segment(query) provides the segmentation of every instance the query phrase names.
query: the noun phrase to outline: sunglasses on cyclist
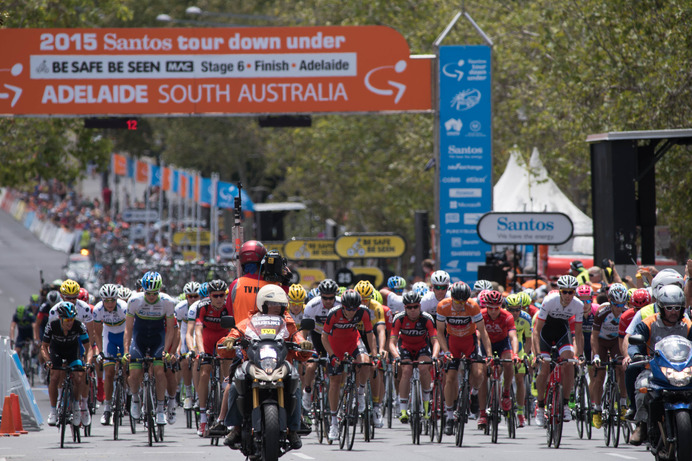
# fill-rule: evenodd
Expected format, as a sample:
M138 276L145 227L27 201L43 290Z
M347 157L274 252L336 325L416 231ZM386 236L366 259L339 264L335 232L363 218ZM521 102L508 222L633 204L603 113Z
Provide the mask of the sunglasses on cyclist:
M63 299L67 301L74 301L78 299L78 297L76 296L64 296Z
M415 309L420 308L420 304L415 304L411 305L406 305L405 308L407 310L411 310Z
M664 309L668 311L673 311L671 310L678 311L684 308L682 307L684 306L664 306Z
M355 310L359 309L359 305L358 307L350 307L342 306L343 309L347 311L357 311Z
M147 291L146 290L145 295L157 295L160 293L157 291Z
M107 302L109 303L114 302L117 300L114 298L106 298L108 299L103 299L104 304L105 303Z
M622 308L625 306L625 303L614 303L613 306L617 307Z
M570 295L575 293L575 290L560 290L560 293Z
M583 303L590 304L594 301L590 299L588 300L582 300Z
M201 296L197 294L189 294L185 296L188 298L198 298Z
M335 296L321 296L321 299L324 301L331 301L335 300Z
M217 299L225 297L225 293L221 293L217 294L213 294L209 296L212 298L213 298Z
M510 312L520 312L521 310L521 308L508 308L506 309Z
M433 285L433 289L438 290L446 290L448 289L448 285Z

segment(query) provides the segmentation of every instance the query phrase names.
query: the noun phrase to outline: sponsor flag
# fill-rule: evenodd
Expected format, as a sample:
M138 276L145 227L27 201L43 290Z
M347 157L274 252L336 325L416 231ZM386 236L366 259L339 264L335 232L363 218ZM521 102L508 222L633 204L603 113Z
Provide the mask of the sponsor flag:
M238 189L234 184L227 182L219 181L217 195L217 207L222 208L230 209L234 208L234 200L238 193ZM242 208L247 211L254 211L254 204L247 193L243 190L241 193L241 200Z
M134 178L135 176L135 159L129 156L127 158L127 177L130 178Z
M150 167L149 163L141 160L136 160L136 167L135 178L136 182L140 182L147 183L149 182L150 172Z
M162 174L161 167L154 165L150 165L149 180L149 186L161 186L161 176Z
M199 203L203 205L211 205L212 199L212 181L210 178L206 178L200 177L200 183L199 181L200 186L199 195Z
M122 176L126 176L128 173L128 165L127 158L123 155L117 154L113 154L112 159L113 171L115 175Z
M194 173L193 182L193 193L192 197L195 203L201 203L200 198L201 179L201 175L198 173Z
M171 168L167 167L163 167L162 169L161 182L162 189L165 191L169 191L171 190L172 182L171 180L172 172Z
M175 169L176 168L171 168L171 176L170 180L172 185L172 192L177 194L182 195L180 192L180 175L181 177L179 170Z

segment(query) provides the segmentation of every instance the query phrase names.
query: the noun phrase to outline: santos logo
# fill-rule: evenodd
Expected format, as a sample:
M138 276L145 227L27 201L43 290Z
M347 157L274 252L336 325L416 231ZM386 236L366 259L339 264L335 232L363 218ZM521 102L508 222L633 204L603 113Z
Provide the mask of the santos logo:
M539 221L532 219L525 221L515 221L511 220L507 217L500 217L497 221L497 231L550 231L554 230L555 226L553 221Z
M467 147L459 147L451 145L448 148L448 154L483 154L483 148L477 147L465 146Z

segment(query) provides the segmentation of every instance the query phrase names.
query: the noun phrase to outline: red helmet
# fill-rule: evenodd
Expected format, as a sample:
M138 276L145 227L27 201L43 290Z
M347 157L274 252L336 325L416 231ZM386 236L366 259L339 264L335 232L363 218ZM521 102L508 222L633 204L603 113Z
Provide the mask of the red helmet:
M248 263L259 263L267 253L267 250L261 242L255 240L251 240L246 242L241 246L240 251L240 259L241 265Z
M485 290L484 296L481 298L481 307L492 306L501 306L503 298L502 293L496 290Z
M648 290L643 288L635 290L632 294L631 300L631 304L635 307L640 308L652 303L652 299L650 294Z
M89 301L89 295L88 291L84 288L80 288L78 295L78 299L88 303Z

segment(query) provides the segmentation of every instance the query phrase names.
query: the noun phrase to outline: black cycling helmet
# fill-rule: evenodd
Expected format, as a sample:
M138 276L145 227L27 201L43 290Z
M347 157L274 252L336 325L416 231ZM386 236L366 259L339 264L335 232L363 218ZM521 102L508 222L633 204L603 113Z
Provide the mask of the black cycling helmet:
M331 279L325 279L320 282L318 288L321 295L336 295L339 290L339 287L335 281Z
M74 303L64 301L60 303L57 309L57 313L60 319L73 319L76 317L77 313Z
M464 281L460 281L454 283L451 288L450 293L451 291L451 296L454 300L464 302L468 300L471 294L470 288Z
M403 296L402 300L404 305L408 305L419 304L421 301L421 297L418 292L412 291L406 292Z
M362 299L359 293L353 289L349 289L344 292L341 296L341 302L342 306L348 310L352 310L356 309L361 305Z
M227 290L228 286L226 282L220 279L216 279L209 282L208 283L208 291L211 292L224 292Z

